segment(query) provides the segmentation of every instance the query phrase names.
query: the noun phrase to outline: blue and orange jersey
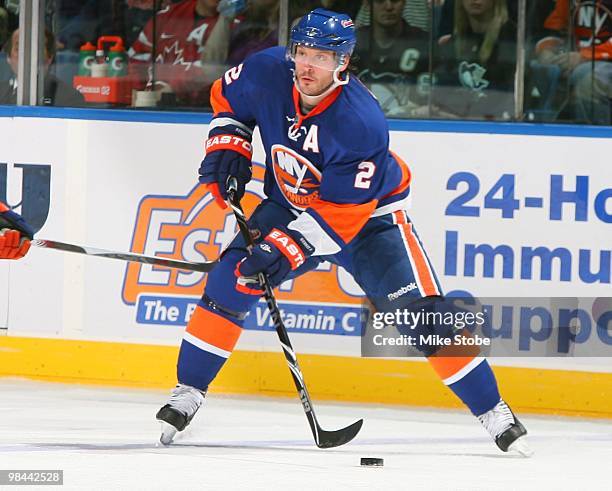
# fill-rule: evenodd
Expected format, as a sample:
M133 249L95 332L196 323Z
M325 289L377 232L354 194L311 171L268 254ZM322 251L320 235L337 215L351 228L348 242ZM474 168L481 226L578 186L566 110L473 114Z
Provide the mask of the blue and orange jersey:
M242 64L231 69L212 85L211 102L215 115L210 129L230 125L252 131L258 125L266 155L266 170L264 190L269 199L296 211L297 218L288 227L302 233L315 248L315 255L335 254L352 240L371 217L403 209L409 192L410 172L406 164L389 149L388 124L374 96L355 78L350 78L348 84L337 87L306 115L302 114L293 78L294 64L285 58L285 48L275 47L254 54Z
M552 47L557 50L563 45L559 43L554 43L556 36L563 35L573 28L573 40L576 45L572 48L579 51L583 59L612 61L612 0L599 0L575 2L568 0L557 0L542 6L547 15L543 26L549 35L540 40L536 46L536 51Z

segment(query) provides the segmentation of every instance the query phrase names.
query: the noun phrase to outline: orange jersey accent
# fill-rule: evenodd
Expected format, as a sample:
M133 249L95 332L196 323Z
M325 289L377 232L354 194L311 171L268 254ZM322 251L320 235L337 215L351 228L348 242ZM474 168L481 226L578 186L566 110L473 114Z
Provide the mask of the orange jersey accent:
M428 260L418 239L412 229L412 224L407 221L404 211L397 211L393 213L395 222L400 228L402 233L402 237L410 255L415 271L415 276L419 285L419 288L424 296L434 296L442 294L438 288L431 268Z
M346 243L350 242L358 233L369 219L378 204L378 200L373 200L363 204L337 204L320 199L316 199L311 203L310 208L317 213L334 232Z
M233 113L233 110L229 102L223 94L223 88L221 79L217 79L212 85L211 90L210 100L214 115L217 115L218 113L229 112Z

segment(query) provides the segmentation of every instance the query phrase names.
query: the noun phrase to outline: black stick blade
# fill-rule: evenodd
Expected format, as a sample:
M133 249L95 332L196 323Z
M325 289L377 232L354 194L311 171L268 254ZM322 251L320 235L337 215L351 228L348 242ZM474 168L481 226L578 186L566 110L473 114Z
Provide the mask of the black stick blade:
M361 418L360 420L347 427L334 431L328 431L318 428L318 437L317 446L320 448L331 448L343 445L351 441L359 432L363 424L363 420Z

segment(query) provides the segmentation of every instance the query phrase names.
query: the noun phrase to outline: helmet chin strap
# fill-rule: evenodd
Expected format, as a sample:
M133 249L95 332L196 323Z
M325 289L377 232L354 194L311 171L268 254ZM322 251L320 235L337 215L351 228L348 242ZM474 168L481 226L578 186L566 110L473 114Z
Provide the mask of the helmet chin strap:
M341 70L340 72L341 64L333 72L333 79L331 84L324 91L317 95L307 95L300 89L295 72L294 73L294 84L297 90L301 97L303 102L309 106L315 106L337 87L342 85L346 85L349 81L349 74L347 73L343 80L340 77Z

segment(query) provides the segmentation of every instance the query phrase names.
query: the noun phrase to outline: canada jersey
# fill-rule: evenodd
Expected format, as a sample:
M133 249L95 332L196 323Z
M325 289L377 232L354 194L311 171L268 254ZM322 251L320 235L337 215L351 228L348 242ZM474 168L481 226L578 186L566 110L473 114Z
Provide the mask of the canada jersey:
M315 255L335 254L351 241L371 216L381 215L403 208L409 191L410 172L404 162L389 151L388 125L376 100L358 80L351 78L348 84L338 87L306 115L301 114L298 94L293 82L293 63L285 59L285 48L276 47L254 54L241 65L231 69L212 86L211 101L215 115L211 128L227 124L242 124L250 128L259 127L266 155L266 170L264 190L269 199L302 213L288 227L302 233L315 248Z
M180 104L205 105L208 99L210 84L204 82L204 67L201 60L209 37L214 28L219 17L218 15L204 17L197 14L197 0L185 0L165 7L149 20L128 51L131 72L143 83L148 82L153 53L155 53L155 78L170 85ZM237 18L232 25L232 28L240 22Z

